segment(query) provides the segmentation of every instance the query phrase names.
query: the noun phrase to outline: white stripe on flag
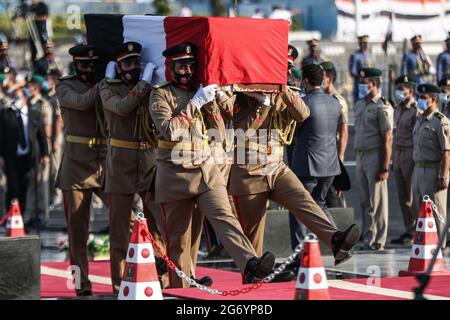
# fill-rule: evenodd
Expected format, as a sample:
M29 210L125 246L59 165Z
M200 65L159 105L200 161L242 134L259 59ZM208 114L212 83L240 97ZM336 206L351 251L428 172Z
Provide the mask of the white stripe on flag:
M154 84L166 81L165 72L165 57L162 56L162 52L166 49L166 35L164 29L164 16L148 16L126 15L123 18L123 27L124 29L123 34L124 42L133 41L140 43L143 47L142 53L141 54L142 62L154 62L159 67L156 71L156 76L151 83Z

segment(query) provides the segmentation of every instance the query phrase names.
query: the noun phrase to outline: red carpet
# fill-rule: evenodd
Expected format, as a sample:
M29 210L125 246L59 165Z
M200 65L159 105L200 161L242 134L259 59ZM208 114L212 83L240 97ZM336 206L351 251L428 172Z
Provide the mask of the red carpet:
M242 294L237 296L216 296L200 291L195 288L177 289L167 289L162 292L166 295L174 296L186 299L225 300L239 299L246 300L292 300L295 290L295 282L281 283L265 284L257 290L253 290L246 294ZM66 280L61 274L56 275L55 272L67 270L68 262L59 262L57 263L44 263L41 265L52 269L45 269L41 276L41 294L42 298L54 298L75 297L74 291L67 289ZM202 277L208 274L214 281L213 287L222 291L229 290L236 290L244 287L241 283L241 276L239 273L199 267L197 270L197 277ZM101 276L93 282L93 290L95 295L111 295L111 285L100 283L107 281L110 276L109 262L105 261L90 263L90 276ZM344 289L330 288L330 298L336 300L400 300L406 298L388 296L383 294L368 293ZM401 278L384 278L380 279L381 288L400 290L407 292L412 292L412 289L417 286L416 280L412 277L405 277ZM425 294L427 294L450 298L450 276L435 276L432 280ZM368 279L353 279L342 281L345 283L366 284ZM47 273L53 273L49 276Z

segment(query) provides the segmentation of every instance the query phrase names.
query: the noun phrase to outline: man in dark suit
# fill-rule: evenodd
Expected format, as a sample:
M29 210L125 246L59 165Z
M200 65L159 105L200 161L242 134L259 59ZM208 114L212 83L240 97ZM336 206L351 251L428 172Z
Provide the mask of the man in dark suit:
M42 121L39 112L28 107L28 100L23 91L22 87L15 89L13 94L14 98L14 104L0 111L0 167L4 167L5 173L7 177L7 203L10 203L12 199L17 198L23 213L26 209L26 196L29 179L29 171L35 161L39 159L44 164L49 161L47 141L43 129ZM40 148L34 148L37 144Z
M339 162L336 141L336 134L341 118L340 106L338 100L327 94L321 88L324 73L323 68L319 65L311 64L306 66L302 70L303 78L302 83L307 93L303 99L310 109L310 117L303 122L296 130L293 145L291 168L301 181L316 202L326 214L331 222L334 222L326 207L326 195L336 175L341 173ZM299 240L303 239L306 234L306 228L290 216L291 236L291 243L297 245Z

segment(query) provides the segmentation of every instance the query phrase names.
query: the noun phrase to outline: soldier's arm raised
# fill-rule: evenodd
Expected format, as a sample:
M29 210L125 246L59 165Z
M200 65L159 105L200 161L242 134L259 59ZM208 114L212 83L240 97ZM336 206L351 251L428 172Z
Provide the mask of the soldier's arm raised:
M199 116L200 112L196 106L190 101L179 113L175 114L174 113L170 102L164 93L164 89L156 89L151 92L150 99L150 114L156 127L158 134L162 135L165 140L174 141L179 137L179 130L188 130L195 118Z
M285 92L281 93L283 102L285 103L288 111L294 118L298 122L302 122L306 120L310 115L310 110L304 101L300 96L298 92L293 90L287 87Z
M99 97L99 89L97 84L84 93L77 93L70 84L65 81L62 81L57 84L56 91L57 95L60 105L66 108L78 110L83 111L92 108Z
M100 86L100 94L103 106L107 110L120 116L127 116L136 108L140 105L142 101L151 90L150 84L145 81L139 81L133 89L125 96L121 97L115 89L115 85L110 85L107 81L103 81Z

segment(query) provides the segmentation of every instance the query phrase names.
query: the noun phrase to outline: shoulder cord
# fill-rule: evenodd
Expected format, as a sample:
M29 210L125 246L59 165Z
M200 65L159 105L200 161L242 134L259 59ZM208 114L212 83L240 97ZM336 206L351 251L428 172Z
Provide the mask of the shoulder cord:
M286 110L287 115L287 119L285 121L284 119L281 111L278 111L274 109L273 112L274 128L278 131L281 142L286 145L290 145L292 143L295 130L296 126L296 122L294 118L290 115L290 113Z

